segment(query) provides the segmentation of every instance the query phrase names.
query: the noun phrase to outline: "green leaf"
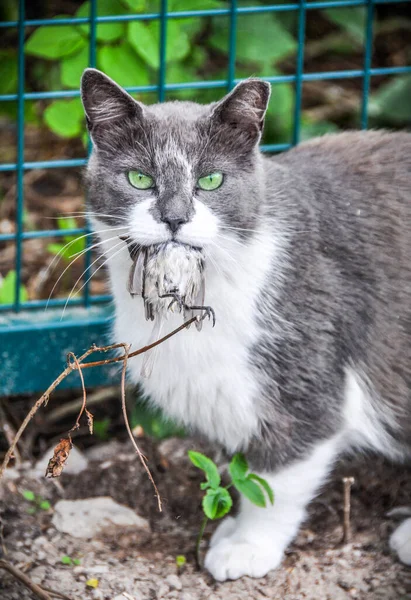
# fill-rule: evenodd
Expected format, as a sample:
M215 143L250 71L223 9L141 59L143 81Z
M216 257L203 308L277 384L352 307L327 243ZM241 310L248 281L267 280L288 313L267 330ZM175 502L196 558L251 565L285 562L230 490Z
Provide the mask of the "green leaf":
M93 427L94 435L99 439L104 441L110 438L108 431L111 423L111 419L108 417L101 420L94 420Z
M122 0L122 2L127 8L127 12L136 13L141 13L145 11L146 9L146 0Z
M36 29L29 38L25 45L25 49L27 54L53 60L68 56L77 52L85 46L86 42L79 29L73 26L61 25L63 26L43 26ZM56 17L56 19L65 18L66 14Z
M71 566L73 563L72 559L69 556L65 555L66 556L62 556L61 559L60 558L62 564Z
M124 36L125 32L125 22L113 22L111 23L98 23L96 29L96 36L98 41L111 42L118 40ZM98 0L97 6L98 8L98 16L114 16L126 14L130 11L118 0ZM90 2L88 1L80 6L76 13L76 17L90 17ZM89 35L89 24L79 26L85 35Z
M226 8L226 5L219 0L169 0L169 6L168 10L173 12L197 10L210 10L222 8ZM208 21L203 17L197 17L195 18L177 19L174 21L178 24L182 31L186 32L191 40L198 32L207 27Z
M0 94L7 94L16 92L17 88L18 71L17 58L16 52L12 50L2 50L0 53Z
M160 31L158 21L154 21L147 24L140 21L136 21L129 24L128 35L128 40L138 55L153 69L158 69L160 61L159 53L160 43L159 35ZM166 62L174 61L178 61L184 58L190 50L190 44L188 36L174 20L169 20L167 26L166 51Z
M125 42L118 46L105 46L100 49L98 53L98 62L100 67L108 76L113 78L120 85L124 87L139 86L144 86L149 84L149 79L146 65L138 58L129 43Z
M205 474L211 488L217 488L220 484L221 478L216 465L212 460L203 454L199 452L193 451L189 451L188 455L192 463L198 468L202 470Z
M232 506L232 499L227 489L218 486L216 489L208 489L206 494L203 499L202 504L205 515L212 520L221 518L229 512Z
M271 504L275 503L274 502L274 493L271 487L266 480L259 476L253 473L248 476L248 480L255 481L261 485L261 486L265 491L266 492Z
M171 437L182 437L186 434L181 428L173 422L165 418L161 411L153 409L153 408L140 400L135 403L132 409L130 417L130 422L133 429L138 426L141 426L147 435L156 437L158 439L163 439Z
M89 58L89 52L87 47L84 47L80 52L65 58L61 62L61 82L67 87L76 89L79 87L81 75L88 64Z
M238 61L253 62L260 65L262 75L271 74L270 67L277 62L295 52L298 45L292 36L275 17L273 14L252 14L238 17L236 56ZM228 50L228 39L227 32L229 25L229 19L218 17L213 20L213 33L210 39L210 46L226 54Z
M237 490L245 496L254 504L260 507L266 507L266 502L264 494L260 486L249 478L242 480L233 480L233 483Z
M0 304L10 304L14 302L15 298L14 298L16 282L16 271L11 269L3 279L0 279ZM19 288L19 296L20 302L26 302L28 298L28 295L24 285L21 284Z
M74 217L70 217L66 218L59 217L57 220L58 229L61 230L68 230L77 228L77 223Z
M58 255L62 249L63 249L64 245L60 243L51 243L47 245L47 252L54 255Z
M29 490L24 490L22 491L22 495L26 501L34 502L36 497L35 496L34 492L33 492Z
M364 44L365 29L366 9L363 7L345 7L340 8L334 8L326 9L322 11L331 22L335 24L341 29L347 32L352 39L360 45Z
M328 121L324 121L312 122L303 117L301 121L300 136L300 141L303 141L329 133L335 133L339 131L339 127L333 123Z
M81 564L81 560L76 558L77 559L73 559L73 564L77 566Z
M57 100L51 103L44 111L44 119L49 128L55 133L61 137L66 138L72 138L80 136L84 128L84 113L80 99L76 98L75 99L63 100Z
M39 508L42 510L46 511L50 509L51 508L51 504L46 500L43 500L39 502Z
M229 471L231 476L233 480L240 479L245 479L248 469L248 465L247 461L245 457L242 453L236 453L232 459L229 465Z
M391 79L380 87L376 93L370 98L369 109L370 115L394 124L405 124L411 122L411 75L405 75Z
M268 107L266 120L267 130L275 129L277 141L284 139L288 139L294 123L294 95L295 97L293 86L289 84L273 84L272 89L271 100Z

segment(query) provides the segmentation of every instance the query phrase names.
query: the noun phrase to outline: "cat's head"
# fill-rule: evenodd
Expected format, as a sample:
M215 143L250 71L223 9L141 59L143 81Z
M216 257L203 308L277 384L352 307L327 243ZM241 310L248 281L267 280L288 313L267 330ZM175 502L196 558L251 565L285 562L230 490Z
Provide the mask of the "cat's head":
M254 228L260 212L264 181L261 157L258 148L270 93L269 83L256 79L249 79L239 84L219 102L207 105L185 102L169 102L147 106L135 100L107 76L95 69L87 69L82 78L81 95L94 148L88 170L90 208L102 221L111 225L126 225L133 243L148 245L173 240L201 248L214 243L218 235L241 235Z

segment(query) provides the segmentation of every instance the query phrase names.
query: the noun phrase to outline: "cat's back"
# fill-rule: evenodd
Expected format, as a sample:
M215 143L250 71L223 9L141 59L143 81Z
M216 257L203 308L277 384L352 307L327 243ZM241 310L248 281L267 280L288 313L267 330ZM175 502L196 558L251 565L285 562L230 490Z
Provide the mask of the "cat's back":
M310 266L296 270L308 309L317 301L316 292L309 291L314 287L327 292L333 299L340 323L340 339L344 341L347 357L372 385L374 397L385 404L384 413L401 415L402 432L397 437L408 445L411 434L411 133L402 132L371 131L367 132L350 132L326 136L306 142L277 158L271 163L283 166L288 181L295 177L293 202L304 206L305 228L311 244L304 254L310 256ZM298 248L299 240L295 238L294 264L299 265L303 254Z
M293 167L297 167L298 171L310 172L314 169L316 173L323 171L324 175L328 171L337 181L339 177L349 174L354 179L359 176L364 177L368 180L382 175L386 176L388 172L398 178L411 176L411 133L405 132L392 132L382 130L378 131L351 131L335 134L328 134L302 143L291 150L274 159L278 162Z

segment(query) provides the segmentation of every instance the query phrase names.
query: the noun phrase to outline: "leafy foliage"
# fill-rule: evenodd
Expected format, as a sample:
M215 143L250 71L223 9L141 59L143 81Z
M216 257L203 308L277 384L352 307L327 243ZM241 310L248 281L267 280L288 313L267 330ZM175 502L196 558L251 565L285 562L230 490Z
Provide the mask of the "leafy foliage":
M4 278L0 280L0 304L12 304L15 300L16 278L17 280L16 270L10 270ZM20 302L25 302L28 300L28 296L27 291L24 285L20 283L19 290L19 298Z
M383 121L391 125L395 124L400 125L409 123L411 119L411 75L404 75L390 80L385 84L372 96L370 104L370 112L373 117Z
M73 256L78 254L84 250L86 246L86 242L84 236L68 235L63 235L63 242L48 244L47 249L51 254L59 255L68 262ZM57 221L59 230L68 230L75 229L79 226L74 218L59 218Z
M229 53L229 34L230 20L228 16L167 19L166 52L166 83L185 83L226 78ZM160 64L160 25L156 18L98 23L96 27L96 65L124 87L145 87L157 84ZM57 21L71 15L57 15L56 25L36 27L30 34L24 47L27 55L28 87L33 86L35 90L78 89L81 74L90 62L90 23L57 25ZM285 65L293 64L297 50L297 11L238 14L235 59L235 77L242 78L250 76L274 76L283 74ZM364 45L367 10L363 7L338 7L321 10L321 20L329 23L322 39L306 38L307 55L318 52L350 55L357 52ZM85 139L85 122L80 101L76 98L51 101L44 110L44 103L25 101L26 122L39 123L39 114L46 126L60 137ZM382 86L370 103L370 113L377 124L400 126L409 121L407 76L394 77ZM274 84L265 131L264 142L289 142L292 138L294 123L294 84ZM98 16L140 15L159 12L159 0L100 0L97 4ZM0 94L11 94L17 91L17 54L14 45L3 44L0 54ZM226 9L229 0L168 0L168 11L180 11ZM211 102L221 97L221 89L184 89L167 92L167 98ZM333 129L333 124L319 118L301 130L301 139ZM90 1L75 0L78 7L73 17L88 18L90 14ZM1 102L0 112L11 118L16 118L16 103ZM253 7L265 6L270 0L254 0ZM143 95L141 100L150 102L156 98L152 93ZM249 6L248 0L238 0L238 7ZM375 22L375 32L379 32L380 22Z

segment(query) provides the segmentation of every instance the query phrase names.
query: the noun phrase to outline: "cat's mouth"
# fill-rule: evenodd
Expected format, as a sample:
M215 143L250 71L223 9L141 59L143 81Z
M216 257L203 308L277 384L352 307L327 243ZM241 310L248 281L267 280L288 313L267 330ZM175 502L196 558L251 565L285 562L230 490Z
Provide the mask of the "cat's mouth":
M215 317L213 309L204 305L205 299L205 256L201 249L179 242L171 241L154 244L150 246L143 246L135 243L128 238L120 238L127 242L132 263L129 273L127 289L132 297L139 296L143 299L146 320L160 320L167 318L168 312L177 310L183 314L184 322L198 316L196 323L197 328L201 329L203 318L207 316L215 322Z
M203 248L199 245L195 245L184 242L174 239L164 242L158 242L154 244L140 244L136 242L129 236L119 236L119 239L126 242L130 257L134 261L140 251L144 251L150 248L162 247L171 246L180 246L185 248L189 251L202 252Z

